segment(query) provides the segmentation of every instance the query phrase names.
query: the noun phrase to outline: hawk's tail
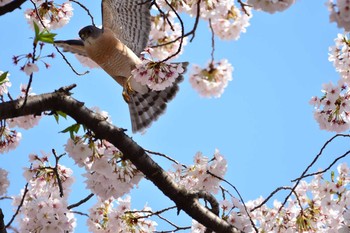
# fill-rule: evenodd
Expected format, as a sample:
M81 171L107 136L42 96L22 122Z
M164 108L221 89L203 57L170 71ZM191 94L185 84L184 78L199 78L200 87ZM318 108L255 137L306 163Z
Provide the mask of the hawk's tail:
M135 92L130 95L130 102L128 103L129 107L131 121L132 125L132 129L133 133L140 132L144 131L147 128L155 121L159 118L159 116L165 112L168 103L174 98L177 93L179 89L179 83L183 81L183 75L186 71L188 63L183 62L184 71L176 80L174 84L161 91L150 91L147 93L143 94Z

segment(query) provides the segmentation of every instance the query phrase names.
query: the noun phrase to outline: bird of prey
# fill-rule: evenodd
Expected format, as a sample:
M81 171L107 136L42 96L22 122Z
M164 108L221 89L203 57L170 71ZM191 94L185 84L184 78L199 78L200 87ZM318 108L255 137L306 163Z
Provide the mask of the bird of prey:
M162 91L154 91L146 86L139 83L134 80L131 73L135 66L141 63L140 55L147 45L151 26L150 10L151 0L102 0L102 29L92 25L87 26L79 31L80 40L63 40L55 41L55 45L63 48L63 51L75 53L89 58L93 60L119 84L123 87L123 96L129 107L132 129L134 133L143 131L164 112L166 108L166 104L174 98L179 88L178 85L183 79L182 74L177 78L173 85L168 87ZM187 63L183 63L183 67L186 69Z

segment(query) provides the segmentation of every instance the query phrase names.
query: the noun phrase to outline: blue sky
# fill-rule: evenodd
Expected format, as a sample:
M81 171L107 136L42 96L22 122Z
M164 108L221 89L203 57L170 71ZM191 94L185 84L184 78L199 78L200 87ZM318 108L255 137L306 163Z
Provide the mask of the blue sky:
M326 140L335 134L327 132L320 131L312 113L313 107L307 104L312 95L321 95L322 83L336 82L339 78L328 58L328 47L332 46L339 30L334 23L329 23L329 14L323 1L305 1L299 0L287 11L271 15L254 11L251 25L238 41L226 41L216 40L215 59L227 58L234 67L233 78L220 99L203 99L190 86L187 75L176 98L169 104L167 112L143 135L129 133L139 145L147 149L164 153L185 164L190 164L196 152L201 151L208 156L212 156L216 147L228 160L228 171L225 178L237 187L245 200L252 200L261 196L265 197L278 186L290 185L290 180L297 177L312 160ZM58 55L48 70L41 66L41 72L35 75L33 89L35 93L50 92L62 86L74 83L78 84L73 96L79 100L84 101L88 107L97 106L106 111L112 116L113 123L120 127L130 129L129 111L121 96L121 88L102 70L91 70L90 74L80 77L76 76ZM42 150L48 152L54 147L58 153L63 152L68 135L57 133L73 122L64 120L58 126L52 117L46 117L32 130L22 131L23 138L18 150L0 156L0 167L10 170L11 186L8 193L15 196L26 182L21 176L23 166L29 166L27 157L29 153L38 153ZM11 92L13 96L17 95L20 83L27 83L27 76L12 64L11 56L30 52L33 34L26 22L20 9L13 13L0 17L1 32L0 41L0 70L9 71L13 87ZM188 44L179 60L204 66L210 58L210 31L205 21L201 21L193 43ZM132 193L133 207L142 208L146 202L155 210L172 205L149 181L145 180ZM74 4L75 9L73 18L68 26L55 31L58 39L76 38L80 28L89 24L89 17ZM339 140L328 149L311 171L327 166L336 157L348 150L348 142ZM87 195L88 191L81 191L85 186L79 173L83 170L74 167L76 181L70 199L72 203ZM88 2L87 6L91 9L97 23L100 24L99 2ZM191 221L182 214L178 220L171 214L172 220L180 225L189 225ZM0 201L0 207L4 208L7 222L10 216L10 201ZM67 55L71 62L77 70L82 72L87 70L79 64L73 56ZM167 161L155 158L166 170L171 167ZM73 163L67 156L62 163L70 167ZM55 50L48 44L44 49L48 54ZM85 216L77 221L80 226L85 224ZM32 4L28 2L22 6L24 10ZM186 18L185 24L194 22ZM344 158L343 162L349 163L349 158ZM78 232L87 232L82 227ZM283 193L276 197L285 197ZM76 209L84 211L85 207Z

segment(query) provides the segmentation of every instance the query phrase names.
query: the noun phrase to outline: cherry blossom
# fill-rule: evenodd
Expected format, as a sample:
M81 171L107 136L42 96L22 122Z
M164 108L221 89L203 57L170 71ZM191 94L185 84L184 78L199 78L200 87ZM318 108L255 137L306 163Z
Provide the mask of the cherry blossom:
M42 116L28 115L27 116L23 116L15 118L7 119L6 122L7 122L9 127L12 128L17 127L25 129L29 129L32 128L38 124Z
M246 28L250 25L249 21L252 16L252 13L249 7L247 7L245 12L232 5L229 9L226 8L218 13L220 16L216 15L211 18L211 23L214 33L220 38L226 40L238 40L241 34L246 32Z
M171 56L177 52L180 46L181 41L179 38L182 36L181 31L181 27L180 23L174 21L174 17L175 19L175 14L171 11L165 16L161 15L153 16L151 19L151 24L150 39L148 45L151 49L147 50L151 55L153 59L163 60ZM181 55L184 47L187 43L187 37L184 37L181 46L182 46L180 52L175 56L171 58L174 59Z
M9 79L10 74L8 72L6 76L6 77L0 85L0 96L1 96L8 93L8 88L11 87L12 84L11 83ZM0 76L5 72L1 71L0 71Z
M173 165L176 171L170 171L169 173L172 178L181 186L182 186L188 190L202 190L214 193L217 193L219 186L220 181L217 177L223 178L226 172L227 168L227 162L216 148L214 155L214 159L210 160L200 152L197 153L194 158L194 164L188 167L184 168L181 164L177 164Z
M285 10L295 3L295 0L249 0L246 2L250 5L252 5L255 10L261 10L272 14L276 12L280 12Z
M45 28L49 30L61 28L68 23L73 15L73 9L71 4L69 1L62 4L56 4L52 1L36 1L36 6L40 15L40 16L37 15L37 11L34 9L30 9L30 8L25 11L25 17L33 29L33 21L38 25L41 30Z
M331 180L324 179L321 175L316 175L310 182L302 181L295 191L294 197L290 198L285 206L281 208L282 203L277 200L273 201L272 208L265 204L255 210L255 207L261 204L265 200L261 197L255 200L248 201L245 204L254 223L259 232L282 232L286 233L299 232L349 232L350 217L349 208L350 192L347 188L350 181L350 168L344 163L337 166L338 176L331 175ZM226 220L240 230L244 232L255 232L244 205L235 197L231 197L231 199L225 199L219 204L223 211L222 218ZM193 220L192 225L192 233L198 233L205 232L205 228L197 222Z
M217 63L209 62L206 68L202 69L197 65L193 65L193 69L189 79L192 86L195 90L197 90L202 97L215 97L217 98L221 96L228 84L228 82L232 80L232 76L233 68L231 64L225 59L224 59Z
M314 112L314 116L315 120L319 123L320 128L328 131L341 132L350 129L350 105L349 98L350 98L348 86L340 81L336 86L331 83L323 85L323 90L321 91L325 94L320 98L316 97L312 97L310 104L315 106Z
M10 150L14 150L19 144L20 139L21 141L22 135L21 133L16 131L17 130L10 130L7 126L3 126L1 127L0 128L0 153L4 153L9 151Z
M110 143L104 140L103 141L95 142L85 143L82 138L76 137L75 140L69 139L65 147L65 149L78 165L86 168L86 173L82 175L86 178L85 183L89 189L103 200L107 200L111 197L116 198L120 197L129 192L133 187L139 183L143 176L129 160L123 160L123 156L121 152Z
M67 209L68 205L67 200L70 189L70 187L74 181L72 174L72 170L63 166L58 163L57 172L54 171L55 167L50 167L49 162L49 155L45 153L41 156L34 154L30 155L30 160L33 162L31 168L26 168L24 174L24 175L28 182L28 191L25 196L24 200L17 219L20 232L73 232L76 225L76 220L73 213L72 213ZM15 207L19 205L24 194L24 190L22 190L20 194L14 198L13 204ZM57 180L57 173L59 176L60 182L64 191L64 194L61 198L60 189Z
M119 198L116 200L112 198L105 200L98 199L98 202L89 210L90 214L87 223L90 232L94 233L98 233L117 232L121 233L136 232L155 232L157 224L153 221L147 218L143 211L147 211L148 214L151 210L149 207L145 207L142 211L131 210L131 199L129 195L123 199ZM116 208L113 204L117 204Z
M349 80L350 72L350 46L348 39L346 35L338 34L337 38L333 41L335 41L335 46L330 47L329 50L330 51L329 56L329 61L332 62L337 72L339 72L341 76L345 81L348 84L350 84L350 78Z
M39 70L38 66L34 63L29 62L27 63L23 66L22 65L21 70L25 72L26 74L26 75L30 76L32 73L36 72L40 71Z
M156 62L143 58L141 63L137 65L135 69L131 72L135 80L140 83L147 86L151 89L156 91L160 91L172 85L181 74L184 73L187 63L174 63Z
M345 31L350 31L350 2L347 0L336 0L336 4L333 0L328 0L327 5L328 5L328 9L330 12L330 22L336 22L338 27L343 29L344 27Z
M0 168L0 196L4 195L7 191L7 187L8 188L10 183L8 179L8 172L4 169Z

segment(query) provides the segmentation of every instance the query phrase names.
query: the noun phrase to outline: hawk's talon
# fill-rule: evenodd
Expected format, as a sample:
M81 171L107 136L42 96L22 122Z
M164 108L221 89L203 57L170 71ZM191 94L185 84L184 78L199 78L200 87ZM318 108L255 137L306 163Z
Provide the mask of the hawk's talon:
M131 75L127 80L124 85L124 89L123 90L122 95L125 101L125 102L130 103L130 95L134 93L134 88L133 90L130 83Z

